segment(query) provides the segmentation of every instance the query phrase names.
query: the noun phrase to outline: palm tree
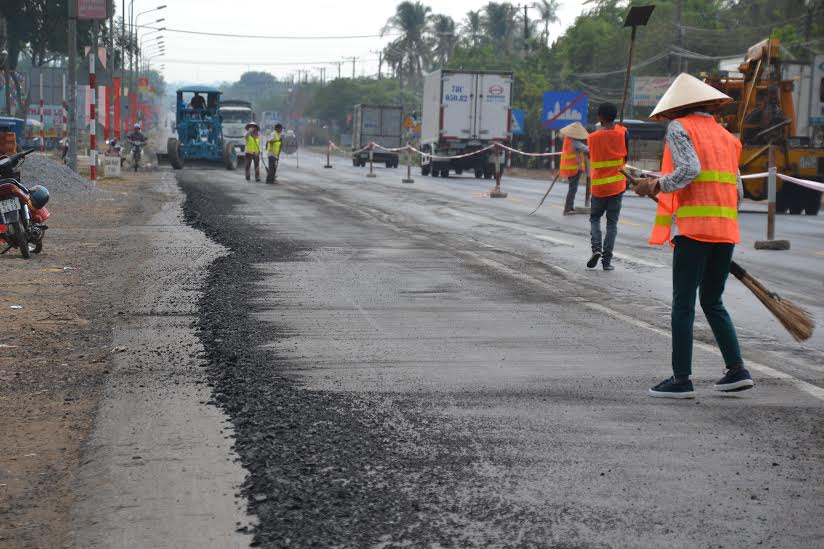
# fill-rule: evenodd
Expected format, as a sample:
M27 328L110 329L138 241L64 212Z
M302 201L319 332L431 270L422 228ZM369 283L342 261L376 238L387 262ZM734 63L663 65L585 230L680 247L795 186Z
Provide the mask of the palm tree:
M390 65L394 67L400 78L405 73L410 82L420 81L423 69L429 58L428 46L426 34L431 18L431 8L417 1L405 1L396 6L396 13L389 18L381 33L382 35L394 31L401 35L391 42L385 49L385 54Z
M450 16L438 14L433 17L431 27L433 49L432 50L435 63L441 68L445 67L457 41L455 22Z
M464 36L472 47L478 47L480 43L480 38L483 31L483 18L479 9L474 11L469 11L462 26L462 31Z
M496 47L506 52L513 52L516 36L522 36L517 31L518 12L517 8L508 2L489 2L483 9L483 27L487 36Z
M550 24L558 22L557 12L560 7L558 0L541 0L533 5L539 10L539 20L543 23L544 27L542 37L544 44L548 44L549 30Z

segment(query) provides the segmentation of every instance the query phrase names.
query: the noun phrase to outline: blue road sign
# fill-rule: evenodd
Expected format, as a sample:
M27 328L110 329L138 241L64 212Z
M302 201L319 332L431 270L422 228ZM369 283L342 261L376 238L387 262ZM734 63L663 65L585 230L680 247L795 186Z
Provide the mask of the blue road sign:
M511 112L512 120L511 125L512 135L524 135L525 111L520 109L513 109Z
M587 116L588 97L585 92L575 91L544 91L542 118L542 124L544 128L553 129L560 129L568 125L573 122L577 121L586 126Z

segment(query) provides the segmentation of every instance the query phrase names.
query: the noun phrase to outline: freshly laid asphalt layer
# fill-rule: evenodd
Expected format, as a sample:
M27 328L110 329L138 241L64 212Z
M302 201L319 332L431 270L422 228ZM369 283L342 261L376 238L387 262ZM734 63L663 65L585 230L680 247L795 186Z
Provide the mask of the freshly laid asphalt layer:
M415 186L401 185L399 171L383 169L374 181L349 166L323 171L321 159L309 156L298 167L283 161L278 186L245 183L240 172L184 170L175 174L186 197L183 207L186 222L229 251L210 264L197 309L197 324L213 401L234 424L235 452L248 475L240 491L257 523L244 528L263 547L816 547L824 544L824 429L824 349L818 336L803 346L788 340L739 284L731 282L727 299L758 388L732 396L713 393L711 386L724 369L705 324L698 322L694 377L700 398L682 402L650 400L645 389L669 375L668 300L669 254L643 247L642 210L628 196L614 273L585 269L588 229L584 216L525 217L544 183L518 182L508 201L490 201L482 195L484 182L463 178L440 181L418 176ZM821 219L800 226L794 265L742 254L779 284L822 319L821 279L803 282L822 265L814 250ZM566 187L548 203L557 205Z

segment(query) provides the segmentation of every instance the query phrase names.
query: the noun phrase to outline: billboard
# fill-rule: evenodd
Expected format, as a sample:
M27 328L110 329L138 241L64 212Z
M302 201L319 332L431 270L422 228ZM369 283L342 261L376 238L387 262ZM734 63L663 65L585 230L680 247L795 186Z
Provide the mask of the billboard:
M631 105L638 107L655 107L674 80L674 77L668 76L663 76L659 77L653 76L638 76L632 78L632 86Z
M62 105L56 104L46 104L43 108L43 130L46 138L53 138L62 135L63 125L63 110ZM40 108L39 104L30 104L28 110L28 118L40 124ZM40 135L40 126L36 126L31 129L35 135Z
M73 0L76 4L76 17L79 19L106 19L108 16L108 8L111 2L110 0Z
M542 120L542 127L550 129L560 129L573 122L577 121L586 126L587 116L588 98L586 92L574 91L545 91L543 99Z

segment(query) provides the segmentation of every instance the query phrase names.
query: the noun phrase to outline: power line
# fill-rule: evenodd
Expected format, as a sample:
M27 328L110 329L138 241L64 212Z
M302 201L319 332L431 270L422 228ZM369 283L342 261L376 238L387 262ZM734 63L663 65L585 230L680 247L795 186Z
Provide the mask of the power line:
M670 51L668 50L633 65L632 70L639 69L652 64L670 55ZM575 75L579 78L597 78L625 73L627 69L617 69L617 70L595 73L583 73Z
M194 31L164 27L162 30L175 33L195 35L230 38L253 39L292 40L333 40L356 39L379 38L386 36L399 36L396 34L391 34L379 35L381 34L367 35L325 36L282 36L260 35L235 34ZM156 30L161 30L161 27L157 27L149 25L138 25L138 28Z
M258 62L246 60L236 61L214 61L159 58L165 63L174 64L208 65L221 66L299 66L336 65L340 62L328 60L322 61L307 61L285 62ZM377 58L364 59L355 58L364 61L377 61Z

